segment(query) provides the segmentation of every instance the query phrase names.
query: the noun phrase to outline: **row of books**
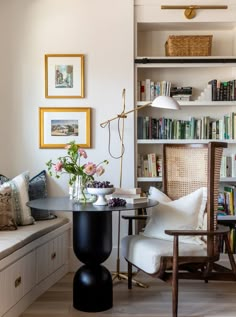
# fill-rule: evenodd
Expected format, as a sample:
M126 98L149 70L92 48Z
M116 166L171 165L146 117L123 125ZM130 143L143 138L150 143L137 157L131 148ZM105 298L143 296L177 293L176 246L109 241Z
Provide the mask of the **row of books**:
M137 176L140 177L161 177L162 175L162 158L155 153L141 154L139 152L137 159Z
M150 79L144 79L146 80L138 81L137 86L137 100L144 101L152 101L157 97L161 95L162 96L170 96L170 94L171 82L167 81L164 80L155 82Z
M220 177L236 177L236 153L232 153L229 155L223 155L222 158L220 173Z
M236 215L236 186L232 184L227 184L227 186L224 186L222 191L219 193L218 202L218 213L220 213L222 215Z
M188 120L180 120L167 118L163 117L158 119L149 116L143 117L138 115L137 124L137 131L138 139L204 139L221 140L236 139L236 113L232 112L231 113L224 115L222 119L217 120L213 119L208 116L204 116L201 118L196 118L192 117Z
M214 79L210 81L207 83L211 85L212 97L212 101L235 101L236 99L236 79L228 81L221 81L217 79Z
M218 214L221 215L226 215L235 216L236 214L236 186L232 184L227 184L227 185L223 187L222 191L219 193L218 202ZM236 235L235 228L232 228L229 233L229 240L232 252L236 254ZM225 251L225 245L223 241L221 241L220 246L220 252L224 253Z

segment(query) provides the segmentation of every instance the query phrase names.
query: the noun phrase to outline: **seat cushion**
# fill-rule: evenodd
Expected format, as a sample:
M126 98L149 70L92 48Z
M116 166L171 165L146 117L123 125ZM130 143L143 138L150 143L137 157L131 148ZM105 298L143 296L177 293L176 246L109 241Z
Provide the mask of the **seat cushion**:
M159 204L152 208L152 213L150 218L146 226L143 234L148 237L152 237L160 239L169 240L173 241L173 236L165 234L165 230L194 230L199 229L199 224L203 222L203 215L206 207L207 197L207 189L204 187L202 187L188 195L184 196L177 200L172 201L168 201L168 197L162 193L162 195L159 195ZM187 243L195 243L199 244L204 243L198 236L180 236L179 241ZM150 197L155 199L153 193ZM156 192L157 195L157 189Z
M39 238L48 233L64 225L70 221L66 218L61 218L57 218L49 221L38 221L34 224L30 226L19 226L16 231L0 231L0 260L11 254L34 240Z
M173 242L171 241L153 238L146 237L142 235L131 235L123 238L121 242L122 251L122 255L130 262L136 266L140 269L147 273L152 274L156 273L159 269L160 265L160 260L161 256L173 256ZM205 256L206 254L205 246L198 244L183 243L179 243L179 256Z

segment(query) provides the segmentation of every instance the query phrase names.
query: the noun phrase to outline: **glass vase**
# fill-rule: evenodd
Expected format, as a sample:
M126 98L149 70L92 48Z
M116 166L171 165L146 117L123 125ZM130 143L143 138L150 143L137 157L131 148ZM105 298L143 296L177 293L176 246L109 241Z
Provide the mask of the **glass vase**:
M83 181L83 180L82 176L76 176L76 178L72 185L69 188L69 193L70 199L71 199L80 203L86 203L93 202L96 200L96 196L88 193L87 190L86 184Z
M83 182L82 176L76 176L76 178L72 185L70 185L69 189L69 193L70 199L72 199L79 202L83 202L86 203L86 187L84 183Z

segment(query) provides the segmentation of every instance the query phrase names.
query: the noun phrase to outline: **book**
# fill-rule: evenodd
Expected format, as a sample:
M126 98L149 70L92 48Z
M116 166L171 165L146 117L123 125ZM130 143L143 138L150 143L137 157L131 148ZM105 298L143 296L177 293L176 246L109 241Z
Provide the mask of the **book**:
M148 201L148 198L146 197L132 198L128 197L130 198L124 198L126 201L126 203L131 204L133 204L144 203ZM120 197L118 198L122 198L124 197Z
M115 192L112 194L119 194L121 195L126 194L124 195L139 194L140 196L141 192L141 188L137 188L139 187L135 188L115 188Z

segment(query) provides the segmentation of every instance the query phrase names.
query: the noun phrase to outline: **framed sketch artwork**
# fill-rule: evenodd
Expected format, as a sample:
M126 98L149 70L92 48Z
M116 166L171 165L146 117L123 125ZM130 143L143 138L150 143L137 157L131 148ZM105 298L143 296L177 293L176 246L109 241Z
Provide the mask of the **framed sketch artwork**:
M46 54L45 57L45 98L84 98L84 55L80 54Z
M39 110L39 122L40 148L65 148L66 144L73 140L83 148L88 148L91 146L90 137L90 122L91 108L75 108L71 107L55 108L40 107Z

